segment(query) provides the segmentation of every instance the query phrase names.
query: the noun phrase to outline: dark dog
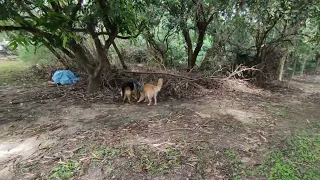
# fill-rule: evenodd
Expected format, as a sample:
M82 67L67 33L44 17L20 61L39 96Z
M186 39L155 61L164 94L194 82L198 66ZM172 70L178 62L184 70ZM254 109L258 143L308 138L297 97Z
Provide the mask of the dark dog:
M127 98L128 100L128 102L131 103L131 97L132 95L135 100L138 100L139 96L138 83L135 81L130 81L132 82L128 82L122 86L120 94L122 95L120 96L124 98L123 99L124 103Z

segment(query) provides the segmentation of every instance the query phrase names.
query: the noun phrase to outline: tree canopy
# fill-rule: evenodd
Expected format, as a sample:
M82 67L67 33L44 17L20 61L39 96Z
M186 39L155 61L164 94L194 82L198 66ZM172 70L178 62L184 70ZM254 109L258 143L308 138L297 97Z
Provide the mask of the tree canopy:
M213 68L225 61L231 61L235 64L244 64L250 66L259 66L263 68L278 67L277 62L269 61L270 55L278 57L277 61L284 55L277 50L303 53L302 46L308 49L313 49L310 58L318 57L319 30L320 16L320 1L288 0L279 1L245 0L240 1L230 0L226 1L218 0L158 0L154 1L136 0L85 0L24 0L1 0L0 5L0 31L12 32L11 47L24 46L31 44L37 46L45 45L65 66L69 66L67 62L73 61L87 71L89 80L88 91L93 92L99 90L100 76L105 71L109 71L112 65L108 56L109 50L112 45L121 57L121 52L115 43L115 39L132 39L142 36L150 46L158 55L156 59L164 66L172 66L178 61L185 61L189 70L200 65L202 61L216 64ZM85 44L92 40L95 50L91 49ZM122 59L124 69L125 65Z

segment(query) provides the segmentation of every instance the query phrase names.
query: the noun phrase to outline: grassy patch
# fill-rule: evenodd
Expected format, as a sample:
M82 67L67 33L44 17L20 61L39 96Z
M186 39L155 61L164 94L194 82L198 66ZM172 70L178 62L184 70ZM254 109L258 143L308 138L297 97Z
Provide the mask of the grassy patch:
M36 48L35 46L29 45L25 47L19 47L18 49L19 55L19 59L20 59L25 62L36 63L45 63L52 62L55 60L55 56L52 54L50 50L49 50L45 47L44 46Z
M162 175L168 173L173 169L181 166L183 157L181 153L180 149L173 147L169 146L165 148L165 151L158 152L151 149L147 146L136 146L130 147L119 145L115 145L106 147L97 145L90 150L84 148L77 150L76 155L80 157L87 156L91 156L91 163L97 166L103 166L107 168L105 173L107 177L120 177L125 174L136 173L145 173L152 176L155 175Z
M65 163L61 162L57 167L53 168L49 177L48 176L48 180L65 180L70 179L75 176L76 172L80 169L78 169L79 165L77 162L73 161L69 161Z
M30 64L20 61L0 61L0 86L8 85L13 84L22 84L26 82L26 80L30 78L31 74L28 70L28 69L30 66Z
M0 64L0 73L3 74L8 73L21 72L25 71L29 68L30 64L22 62L23 61L1 61Z
M320 137L318 133L320 128L316 125L320 122L317 122L312 131L311 128L303 132L298 135L288 137L284 141L279 144L279 148L269 153L267 159L263 162L261 166L255 169L252 175L260 177L266 177L270 180L276 180L280 179L285 180L299 180L301 179L316 180L320 179Z
M225 152L225 156L229 159L232 160L236 158L236 153L234 151L230 150L229 150Z
M277 115L283 118L285 118L287 115L288 114L286 109L283 109L275 113Z
M79 155L84 155L85 157L88 153L88 150L84 148L81 148L75 151L75 153Z
M140 170L148 173L152 175L160 175L164 173L166 173L173 168L180 166L182 161L181 157L181 153L179 149L172 147L167 147L165 151L165 152L156 153L147 148L142 148L138 154L137 152L137 157L138 163L137 165Z
M320 137L298 136L294 137L291 137L287 139L284 145L284 148L280 150L271 153L268 160L264 163L264 169L268 172L269 179L313 179L315 180L320 179Z

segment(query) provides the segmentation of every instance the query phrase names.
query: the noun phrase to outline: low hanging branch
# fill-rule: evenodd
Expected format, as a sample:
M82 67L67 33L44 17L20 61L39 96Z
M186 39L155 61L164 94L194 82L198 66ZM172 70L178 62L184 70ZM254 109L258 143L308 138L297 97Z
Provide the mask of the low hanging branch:
M254 67L248 67L241 65L239 65L233 72L229 74L229 76L224 78L220 77L210 76L206 76L198 77L194 78L182 75L170 73L158 72L145 72L129 71L123 70L125 71L119 71L120 73L124 73L141 74L154 74L170 76L174 77L181 78L189 82L195 82L199 80L211 80L216 79L227 80L237 75L240 76L241 76L243 72L248 71L260 71L261 73L261 70Z
M193 78L181 75L169 73L157 72L142 72L126 71L119 71L125 73L140 74L159 74L166 75L170 76L177 77L189 80L196 80L194 79Z

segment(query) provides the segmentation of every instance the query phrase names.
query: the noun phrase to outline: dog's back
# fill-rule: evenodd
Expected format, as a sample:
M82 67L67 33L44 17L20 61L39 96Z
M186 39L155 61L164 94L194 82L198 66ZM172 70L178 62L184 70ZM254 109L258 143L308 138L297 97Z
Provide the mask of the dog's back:
M151 103L151 99L154 98L155 104L156 106L157 102L157 95L158 93L161 89L163 85L163 80L162 78L158 78L160 79L158 80L157 85L149 84L150 83L144 84L142 91L143 95L141 95L139 100L137 101L140 102L144 99L147 98L149 100L149 104L148 105L152 104Z

